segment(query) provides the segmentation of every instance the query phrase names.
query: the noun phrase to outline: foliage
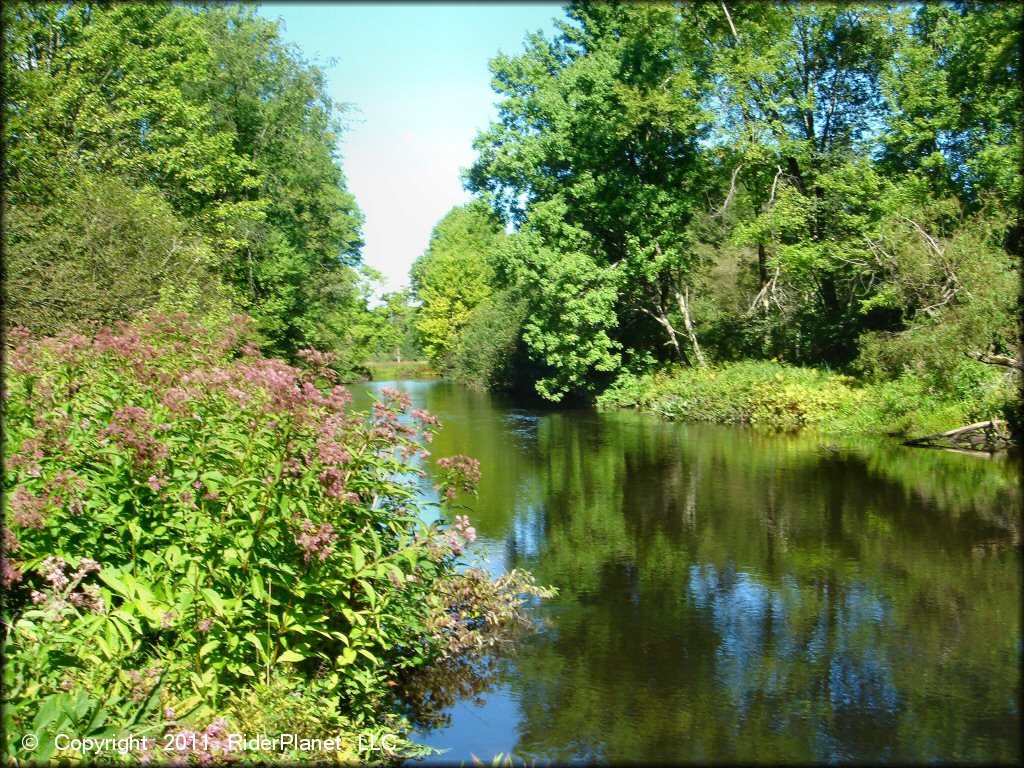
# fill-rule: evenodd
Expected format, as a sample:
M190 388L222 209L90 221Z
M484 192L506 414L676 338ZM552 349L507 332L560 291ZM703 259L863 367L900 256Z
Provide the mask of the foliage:
M616 284L612 272L600 268L588 254L590 237L582 229L570 226L561 216L565 208L555 202L538 208L538 213L511 238L500 256L503 271L512 285L530 285L532 290L524 291L526 314L522 327L522 337L541 373L536 382L537 391L549 400L559 401L567 394L587 393L596 375L614 370L620 362L619 346L608 333L615 323Z
M345 329L357 326L367 309L356 268L359 262L361 215L348 191L336 154L340 109L328 96L323 74L280 39L276 25L246 7L202 7L172 4L13 4L5 4L5 205L11 240L11 321L49 332L82 320L113 321L156 306L199 312L211 310L209 297L252 315L265 350L292 358L300 347L344 349L367 341L349 336ZM46 320L33 317L42 306Z
M418 308L414 305L410 288L384 293L379 304L370 311L375 327L375 332L372 349L375 357L388 359L401 364L403 357L406 361L419 359L422 355L419 329L417 327Z
M438 420L411 407L407 396L386 388L368 416L346 412L350 397L329 366L329 353L301 351L302 368L262 357L251 343L252 322L238 316L230 327L209 330L181 316L156 316L87 337L72 330L38 340L18 328L10 333L5 388L4 496L7 501L4 562L5 750L15 757L46 759L58 729L88 735L198 733L214 738L228 726L218 716L233 712L245 721L259 692L304 690L309 706L276 711L284 719L331 709L333 726L350 733L385 716L393 700L389 682L459 649L493 618L508 614L515 597L499 583L467 593L455 564L475 532L463 515L444 525L448 497L473 488L480 474L476 462L461 455L438 460L442 518L431 524L415 489L416 464ZM30 732L40 738L40 752L21 754L20 739ZM223 753L222 744L198 756L204 759Z
M1020 237L1012 202L1019 194L1021 101L1016 79L1020 56L1020 8L969 3L922 6L793 3L648 5L570 3L553 39L532 35L519 56L499 56L490 62L500 115L475 141L480 157L466 175L466 186L516 230L501 253L493 285L520 294L529 311L520 333L536 389L548 399L600 393L623 368L639 376L667 363L783 358L796 364L836 368L882 380L924 367L933 379L968 353L1020 354L1013 309L1019 270L1010 252Z
M950 429L949 424L960 425L993 418L1004 418L1016 397L1013 379L982 364L964 360L953 375L940 382L912 373L865 386L848 376L775 362L742 361L708 369L667 369L647 378L625 374L598 398L598 404L607 407L640 407L670 419L749 424L773 430L793 430L808 426L834 436L895 435L901 436L931 434Z
M459 343L451 361L450 377L474 388L485 389L507 386L514 381L526 386L531 367L521 349L520 339L527 312L526 303L512 291L503 290L492 295L473 308L459 334Z
M205 313L230 306L229 295L215 275L212 255L202 239L189 234L185 224L153 189L134 190L115 177L83 175L50 206L16 206L9 209L6 217L7 321L39 333L52 333L67 326L88 321L110 323L166 301L179 303L177 309ZM184 295L191 283L203 289L192 296ZM168 285L182 289L169 294Z
M428 359L436 366L448 368L452 358L460 349L459 334L475 307L490 296L493 279L493 253L503 237L498 221L486 207L478 203L454 207L435 226L428 249L418 258L411 268L412 290L421 303L417 324Z
M388 381L426 379L436 377L436 373L426 361L417 361L413 360L400 363L388 362L368 362L366 366L372 381Z

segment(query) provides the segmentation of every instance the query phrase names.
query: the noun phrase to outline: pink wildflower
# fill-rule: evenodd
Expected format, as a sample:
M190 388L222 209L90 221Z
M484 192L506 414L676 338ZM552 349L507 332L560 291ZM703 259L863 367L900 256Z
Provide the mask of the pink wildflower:
M44 521L43 511L45 510L47 502L45 498L34 495L23 487L18 486L11 495L9 502L10 506L11 522L22 528L42 529Z
M304 557L307 562L316 554L322 562L333 552L333 544L337 538L332 525L328 523L324 523L315 528L311 520L306 518L301 521L301 533L296 536L295 541L304 551Z
M59 557L49 556L40 564L39 573L57 590L62 590L69 585L69 580L64 571L67 565L63 559Z

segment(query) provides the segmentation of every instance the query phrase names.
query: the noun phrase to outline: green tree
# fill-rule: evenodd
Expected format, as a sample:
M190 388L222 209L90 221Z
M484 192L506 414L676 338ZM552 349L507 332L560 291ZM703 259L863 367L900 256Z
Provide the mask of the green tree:
M419 344L419 332L417 326L417 308L414 304L411 289L404 288L399 290L386 293L381 297L381 303L371 310L375 321L376 334L374 340L374 350L375 354L391 356L396 363L401 363L404 355L406 360L414 359L420 353Z
M592 273L616 299L606 312L601 301L581 303L595 308L576 318L531 316L531 323L575 324L581 333L565 342L570 347L583 343L589 351L567 355L556 351L544 333L529 333L528 344L539 362L555 371L558 391L585 390L584 380L612 369L618 364L611 350L621 348L630 357L660 334L677 359L704 361L689 315L691 274L698 260L688 227L714 176L698 147L707 134L710 116L700 103L700 90L707 59L692 28L678 25L673 7L657 5L572 4L555 41L532 35L525 53L515 58L500 56L492 61L493 85L501 96L500 119L476 139L480 157L467 176L468 187L490 202L506 219L521 225L533 216L543 218L532 227L553 255L530 266L537 288L558 295L560 276L546 273L542 261L561 269L564 254L577 264L576 273ZM560 243L552 239L556 217L564 220L564 232L575 232ZM562 316L563 299L554 299L547 308ZM553 393L547 383L540 385L547 396ZM581 287L566 285L563 294Z
M209 310L229 305L227 292L218 288L212 255L204 241L189 231L182 219L174 214L166 200L151 188L133 189L116 177L79 174L73 187L66 190L50 205L14 205L8 209L5 222L6 318L9 323L24 326L36 333L51 334L65 327L91 321L110 324L167 300L171 305L181 290L169 291L171 285L183 290L191 282L202 288L186 308Z
M483 204L477 203L453 208L434 227L428 249L416 260L411 269L412 291L421 304L417 326L422 334L424 349L431 362L443 368L449 367L458 347L459 332L468 320L471 310L491 294L493 279L493 253L504 237L498 220Z
M91 205L93 217L82 217L67 208L90 189L105 190L96 201L123 199L129 211L152 208L156 218L143 216L131 228L154 254L134 261L134 269L160 268L146 279L165 282L164 303L181 306L186 296L217 293L216 283L225 283L236 307L253 315L266 350L289 357L302 347L338 345L349 341L338 325L353 322L352 311L367 312L358 274L361 215L346 185L337 153L341 109L327 95L323 73L280 39L276 23L258 17L252 7L194 7L159 2L154 4L5 4L5 199L19 253L11 285L27 285L21 266L39 270L58 258L62 277L84 274L101 262L122 263L124 219L110 206ZM194 272L160 261L157 254L180 253L185 242L211 255L208 286L197 289ZM151 303L154 293L132 289L132 300L112 299L94 319L110 320ZM54 253L48 221L71 221L66 241L110 247L109 254L76 246ZM67 285L36 280L32 301L66 305ZM166 235L173 239L157 247L154 241ZM140 234L152 219L152 236ZM75 316L103 301L84 304Z

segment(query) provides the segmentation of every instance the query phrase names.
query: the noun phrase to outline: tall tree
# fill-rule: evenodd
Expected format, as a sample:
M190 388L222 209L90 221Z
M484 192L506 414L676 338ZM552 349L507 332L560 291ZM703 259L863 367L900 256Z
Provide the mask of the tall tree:
M154 256L169 250L170 261L135 259L137 268L154 270L153 278L183 292L186 268L165 269L180 260L183 243L208 257L209 292L220 292L255 318L268 350L288 356L301 347L340 345L339 323L354 303L366 312L358 275L361 215L345 183L337 151L340 108L328 98L322 72L280 39L276 24L259 17L251 7L194 7L169 4L82 4L4 5L7 97L5 101L5 194L18 256L12 263L12 286L32 280L33 270L53 256L65 264L55 275L101 274L103 265L124 262L118 211L95 209L90 219L71 215L65 207L95 188L125 202L126 210L159 209L160 217L142 217L132 225L142 243L175 231L167 248L155 248ZM147 289L101 309L92 319L108 319L152 304L154 292ZM70 221L67 241L84 243L53 254L46 222L55 218ZM77 295L74 284L40 284L33 300L59 304L63 295ZM147 241L144 231L150 222L170 216L175 225L161 224Z
M453 207L435 226L428 248L414 263L411 270L412 290L421 303L417 325L422 335L425 353L433 363L446 368L457 349L460 331L467 321L472 310L491 295L494 277L493 266L494 252L504 236L497 218L481 203Z

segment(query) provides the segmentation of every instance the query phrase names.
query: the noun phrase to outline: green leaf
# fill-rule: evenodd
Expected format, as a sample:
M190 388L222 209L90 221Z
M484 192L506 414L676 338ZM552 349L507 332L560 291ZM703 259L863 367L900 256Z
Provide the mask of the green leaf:
M210 588L204 587L200 591L206 600L207 604L213 609L218 616L225 617L225 603L223 598Z
M351 546L351 553L353 561L353 567L355 572L358 573L363 570L365 563L365 558L362 550L355 542Z

